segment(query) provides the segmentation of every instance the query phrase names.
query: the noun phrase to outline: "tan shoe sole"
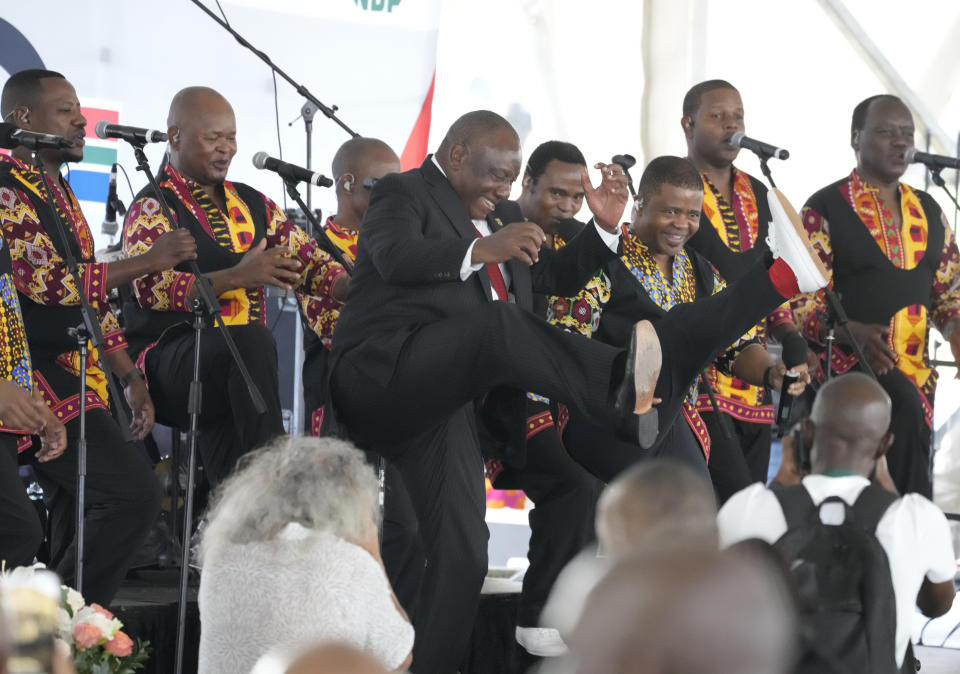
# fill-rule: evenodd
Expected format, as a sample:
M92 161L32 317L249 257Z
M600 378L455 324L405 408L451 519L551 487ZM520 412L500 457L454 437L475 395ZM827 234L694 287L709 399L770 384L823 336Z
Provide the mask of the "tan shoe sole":
M662 365L662 353L658 336L650 321L640 321L634 325L635 337L634 368L635 403L634 414L643 414L649 411L653 406L655 389Z

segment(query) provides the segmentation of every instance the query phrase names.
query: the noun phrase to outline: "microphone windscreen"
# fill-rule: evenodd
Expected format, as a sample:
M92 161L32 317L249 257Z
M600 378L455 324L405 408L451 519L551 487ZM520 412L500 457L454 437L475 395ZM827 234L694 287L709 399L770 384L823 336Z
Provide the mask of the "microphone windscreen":
M805 338L798 332L790 332L784 338L782 346L782 359L788 370L793 368L806 362L808 348Z
M741 131L736 131L731 137L729 141L729 145L739 149L741 140L746 136L745 132Z
M632 155L626 154L619 155L619 154L612 157L611 162L621 166L626 171L633 167L636 163L636 159Z
M99 138L104 139L108 139L107 130L108 125L109 127L109 122L106 120L100 120L95 127L95 135Z
M255 167L259 169L264 169L266 166L266 162L269 156L266 152L260 151L255 154L252 159L252 162Z
M917 162L916 156L918 151L916 147L911 147L906 150L904 157L905 161L908 164Z

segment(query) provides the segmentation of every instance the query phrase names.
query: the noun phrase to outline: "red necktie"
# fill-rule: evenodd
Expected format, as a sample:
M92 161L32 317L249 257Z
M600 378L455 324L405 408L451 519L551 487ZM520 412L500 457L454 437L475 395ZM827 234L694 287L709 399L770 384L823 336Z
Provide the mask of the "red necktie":
M486 265L491 284L499 300L508 301L508 296L505 281L498 264L491 263ZM475 226L475 230L479 238L484 237Z

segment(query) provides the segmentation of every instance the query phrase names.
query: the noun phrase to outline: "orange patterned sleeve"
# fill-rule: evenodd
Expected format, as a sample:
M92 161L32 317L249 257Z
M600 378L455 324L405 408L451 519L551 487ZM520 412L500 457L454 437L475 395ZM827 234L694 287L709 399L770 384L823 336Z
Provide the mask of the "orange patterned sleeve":
M820 344L823 326L820 319L820 315L825 309L823 290L812 293L804 293L793 299L790 304L799 330L809 341ZM822 215L808 205L801 210L801 219L804 227L828 274L828 287L832 287L832 252L829 233L829 223Z

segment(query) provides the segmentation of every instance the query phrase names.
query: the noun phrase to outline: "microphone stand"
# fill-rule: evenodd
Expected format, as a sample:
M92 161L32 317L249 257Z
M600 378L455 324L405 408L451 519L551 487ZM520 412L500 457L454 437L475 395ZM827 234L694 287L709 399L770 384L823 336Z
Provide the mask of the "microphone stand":
M131 438L128 423L110 367L104 356L103 347L105 340L99 323L84 291L76 258L73 254L67 234L67 225L62 220L56 206L56 200L47 181L47 175L39 151L34 151L33 158L35 167L39 172L46 200L54 215L53 222L63 249L63 257L76 288L83 322L79 326L68 328L68 334L76 339L80 358L79 367L80 392L79 405L79 426L75 515L76 528L75 535L75 589L82 594L83 578L85 488L87 465L86 413L86 360L88 353L88 340L97 351L98 365L105 375L110 396L115 400L115 407L123 438L128 442Z
M195 279L194 287L198 294L192 299L194 340L193 376L189 390L188 407L190 426L188 433L188 471L184 510L183 538L181 548L178 622L176 648L175 673L182 673L185 639L185 628L193 513L199 420L202 407L202 383L200 379L200 348L202 332L207 318L211 319L219 330L244 381L255 408L260 415L266 411L266 405L222 319L220 306L213 294L211 282L202 275L196 260L189 260L188 264ZM129 141L137 161L137 170L144 173L159 203L165 217L172 228L179 228L180 224L173 216L157 180L150 169L149 162L143 150L144 144ZM173 498L176 502L178 488L174 480Z
M277 66L272 61L266 53L257 49L240 34L198 0L191 1L234 37L238 43L249 50L264 62L274 72L285 80L304 98L311 102L321 112L354 138L360 136L336 116L337 106L329 107L325 105L318 99L304 86L293 79Z
M942 167L932 168L928 168L932 182L942 188L955 206L956 210L960 210L960 205L954 195L946 185L944 180L941 175Z
M860 363L866 374L876 381L877 377L865 357L861 346L852 333L848 325L849 320L837 292L824 288L824 295L827 312L828 331L825 339L826 343L826 367L825 380L830 380L832 368L832 355L835 339L835 326L839 325L843 330Z
M768 155L757 153L762 173L766 177L772 188L776 189L776 185L772 177L772 173L768 165L768 161L772 155Z

